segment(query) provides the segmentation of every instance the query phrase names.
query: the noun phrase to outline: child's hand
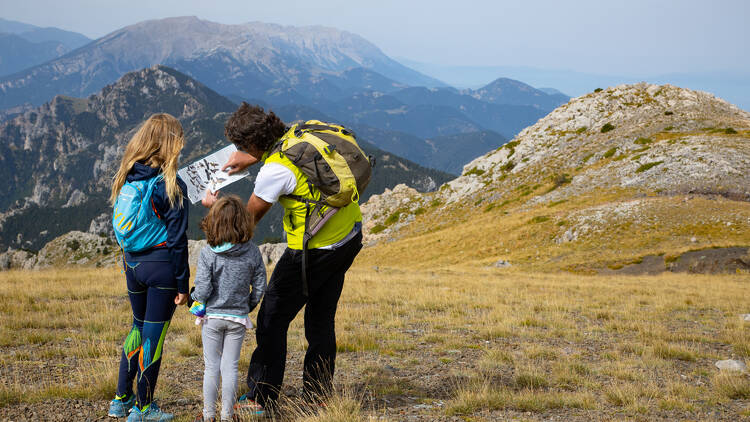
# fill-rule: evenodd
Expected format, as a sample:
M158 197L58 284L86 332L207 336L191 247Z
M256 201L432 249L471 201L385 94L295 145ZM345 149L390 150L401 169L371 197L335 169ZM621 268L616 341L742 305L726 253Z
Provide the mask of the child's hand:
M187 294L181 293L177 293L179 294L175 297L174 302L177 305L182 305L186 303L187 303Z
M200 302L196 301L194 301L192 306L188 310L194 315L198 317L203 317L205 314L205 305Z

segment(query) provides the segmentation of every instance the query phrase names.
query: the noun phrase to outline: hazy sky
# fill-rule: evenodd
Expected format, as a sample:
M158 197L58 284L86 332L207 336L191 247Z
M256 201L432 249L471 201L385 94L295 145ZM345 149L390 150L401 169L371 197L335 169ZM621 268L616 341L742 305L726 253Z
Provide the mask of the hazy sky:
M369 1L335 0L274 0L263 2L252 0L166 0L100 1L96 0L0 0L0 17L41 26L53 26L82 33L90 38L97 38L126 25L149 19L189 15L221 23L239 23L259 21L290 25L325 25L357 33L377 45L388 55L429 63L452 65L517 65L623 75L635 75L695 71L729 70L750 73L750 55L747 47L750 42L750 1L742 0L622 0L544 1L540 0L494 1L389 0Z

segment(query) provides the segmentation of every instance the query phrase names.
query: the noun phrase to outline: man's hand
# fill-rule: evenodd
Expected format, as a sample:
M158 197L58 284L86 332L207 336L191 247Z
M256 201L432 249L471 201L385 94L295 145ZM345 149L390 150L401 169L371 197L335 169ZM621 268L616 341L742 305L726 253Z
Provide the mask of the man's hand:
M246 168L259 162L259 158L247 153L240 151L234 151L230 156L228 160L221 169L223 171L227 171L231 175L242 171L246 169Z
M213 192L209 189L207 189L204 197L201 201L201 203L204 207L209 208L217 201L220 193L220 191Z
M186 303L187 303L187 294L183 293L177 293L179 294L175 297L174 301L176 305L182 305Z

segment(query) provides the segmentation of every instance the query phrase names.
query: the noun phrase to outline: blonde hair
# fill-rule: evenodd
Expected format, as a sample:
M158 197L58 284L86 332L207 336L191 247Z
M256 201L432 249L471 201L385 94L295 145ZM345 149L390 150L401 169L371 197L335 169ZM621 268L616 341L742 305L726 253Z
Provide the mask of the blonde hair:
M248 241L252 238L254 230L254 223L252 214L247 210L237 195L228 195L220 198L213 204L208 213L201 221L200 227L206 235L207 243L211 246L218 246L227 242L235 244L243 243Z
M122 187L126 181L127 175L136 162L141 162L153 168L159 168L164 179L167 196L171 207L182 206L182 193L177 183L177 163L180 152L184 145L184 136L182 126L176 118L167 113L159 113L151 116L138 130L127 145L118 170L113 179L110 201L114 204Z

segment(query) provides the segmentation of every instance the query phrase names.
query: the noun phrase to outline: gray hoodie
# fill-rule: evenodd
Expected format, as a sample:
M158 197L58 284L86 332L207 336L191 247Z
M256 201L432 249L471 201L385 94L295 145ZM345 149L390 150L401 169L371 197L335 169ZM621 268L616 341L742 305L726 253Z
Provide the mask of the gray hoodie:
M213 248L209 246L204 247L200 253L194 284L195 288L192 294L193 299L206 305L206 314L222 315L244 317L260 302L266 287L266 269L259 249L252 241L244 243L233 245L227 249L228 244Z

